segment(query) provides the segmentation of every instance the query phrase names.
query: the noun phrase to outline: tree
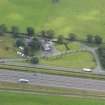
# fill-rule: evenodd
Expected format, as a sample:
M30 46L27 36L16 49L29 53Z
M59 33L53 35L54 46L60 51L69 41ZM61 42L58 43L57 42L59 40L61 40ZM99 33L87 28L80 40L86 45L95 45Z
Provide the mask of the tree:
M18 37L19 35L19 30L17 26L13 26L11 29L11 34L12 32L13 37Z
M49 39L53 39L55 34L53 30L49 30L47 31L46 32L47 37L46 35L46 37Z
M94 38L94 42L97 44L101 44L103 40L102 39L99 35L96 35Z
M64 41L64 45L66 49L66 50L70 50L70 48L69 48L67 40Z
M69 50L68 43L68 41L61 35L59 36L58 37L58 44L63 44L65 46L66 50Z
M45 31L43 29L40 33L40 35L42 38L46 38L46 36L47 36Z
M29 42L29 47L31 47L31 51L36 51L40 50L41 46L41 44L37 37L34 37L30 43Z
M25 45L23 40L20 38L19 37L16 41L16 47L24 46Z
M98 53L101 63L101 64L105 70L105 45L101 45L98 49Z
M27 46L29 50L29 56L34 56L34 54L40 50L41 46L41 44L38 38L36 37L34 37L28 44Z
M0 35L4 35L7 31L7 28L5 24L1 24L3 25L0 25Z
M38 64L39 62L39 58L37 57L32 57L31 62L33 64Z
M76 41L77 39L76 34L74 33L70 33L68 37L69 41Z
M64 44L65 37L64 39L63 35L59 35L58 37L58 41L56 41L60 44Z
M94 42L94 38L93 35L89 34L88 33L86 40L88 43L93 43Z
M29 35L30 37L35 35L35 32L33 28L32 27L28 27L27 30L28 37Z

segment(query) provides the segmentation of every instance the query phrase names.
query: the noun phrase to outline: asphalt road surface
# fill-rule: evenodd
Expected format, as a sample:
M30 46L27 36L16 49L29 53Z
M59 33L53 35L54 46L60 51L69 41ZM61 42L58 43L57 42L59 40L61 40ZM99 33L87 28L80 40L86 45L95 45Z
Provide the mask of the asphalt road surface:
M66 88L74 88L88 90L104 91L105 91L105 81L99 80L84 79L82 78L66 77L64 76L50 75L42 74L36 73L38 74L23 72L12 71L6 70L0 70L0 81L10 82L17 83L18 83L18 80L21 79L27 79L29 80L29 84L39 85L44 86L59 87Z

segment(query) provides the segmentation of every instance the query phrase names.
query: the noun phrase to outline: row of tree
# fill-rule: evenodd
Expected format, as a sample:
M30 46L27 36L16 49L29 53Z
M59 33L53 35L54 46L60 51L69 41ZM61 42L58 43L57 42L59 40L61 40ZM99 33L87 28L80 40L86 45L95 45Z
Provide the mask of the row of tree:
M105 69L105 45L101 45L98 49L98 53L102 67Z
M34 36L35 35L35 31L33 27L27 27L26 32L27 33L24 33L20 32L19 28L16 26L12 26L10 30L8 30L7 26L5 24L1 24L3 25L0 25L0 35L5 35L7 33L12 34L14 38L15 37L19 37L21 35Z
M13 37L18 37L23 35L31 37L32 36L36 36L34 35L39 36L40 36L44 38L53 39L55 36L55 32L52 30L48 30L46 31L44 30L38 33L36 33L33 27L28 27L26 28L26 32L24 33L20 32L18 27L16 26L12 26L10 30L10 32L8 29L6 25L5 24L1 24L3 25L0 25L0 35L5 35L3 34L8 33L12 34ZM103 40L102 39L100 36L101 35L95 35L95 36L90 34L86 36L86 42L91 43L101 44ZM75 41L80 39L76 37L78 36L74 33L70 33L67 38L64 38L64 35L60 35L57 37L59 41L60 39L62 42L62 39L64 43L64 39L66 39L70 41Z
M93 35L90 34L86 35L86 40L83 41L91 44L95 43L96 44L102 44L103 42L103 40L101 36L99 35ZM63 40L72 41L81 41L77 36L75 33L70 33L66 39L64 36L65 35L59 35L58 38L59 43L63 43L65 41Z
M89 34L88 36L87 34L87 39L86 39L88 43L92 43L91 44L93 43L98 44L102 44L103 40L101 37L102 36L96 35L94 36Z

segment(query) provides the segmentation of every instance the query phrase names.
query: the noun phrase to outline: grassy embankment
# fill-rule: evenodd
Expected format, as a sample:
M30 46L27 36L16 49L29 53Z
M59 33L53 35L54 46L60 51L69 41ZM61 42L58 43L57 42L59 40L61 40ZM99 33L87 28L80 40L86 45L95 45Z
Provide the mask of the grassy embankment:
M105 104L105 100L104 99L96 98L89 98L83 97L85 98L81 97L74 97L70 96L70 97L59 96L43 95L39 95L27 93L15 93L11 92L13 93L9 92L5 93L6 92L0 92L0 98L1 96L0 101L1 105L12 105L10 104L17 105L103 105Z

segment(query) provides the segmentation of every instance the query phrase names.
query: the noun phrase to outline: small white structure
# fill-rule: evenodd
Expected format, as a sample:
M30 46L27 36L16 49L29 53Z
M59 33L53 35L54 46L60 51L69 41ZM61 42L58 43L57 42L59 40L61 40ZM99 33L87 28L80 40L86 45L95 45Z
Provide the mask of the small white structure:
M45 52L46 51L49 51L51 49L49 44L46 44L44 47Z
M87 68L83 68L83 71L88 72L92 72L92 70Z
M21 83L29 83L29 80L25 79L19 79L18 82Z
M18 51L17 50L17 55L21 55L22 53Z
M17 51L17 55L24 57L25 55L21 52Z
M21 45L19 48L20 50L24 50L24 49Z
M59 40L56 38L51 40L53 41L51 42L57 42Z
M25 56L22 52L21 56L24 57Z
M44 51L51 51L53 47L53 42L49 41L46 43L45 43L43 47L44 47Z

